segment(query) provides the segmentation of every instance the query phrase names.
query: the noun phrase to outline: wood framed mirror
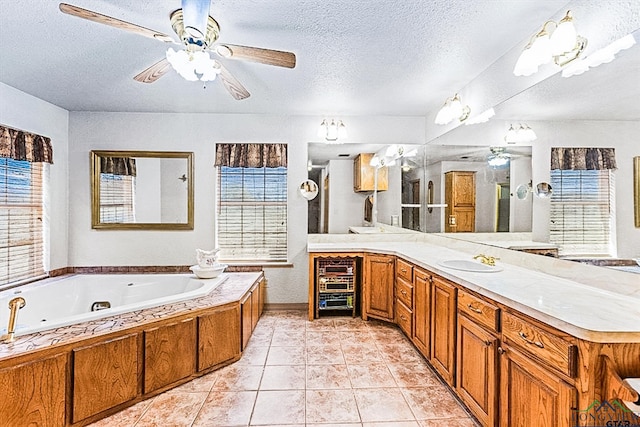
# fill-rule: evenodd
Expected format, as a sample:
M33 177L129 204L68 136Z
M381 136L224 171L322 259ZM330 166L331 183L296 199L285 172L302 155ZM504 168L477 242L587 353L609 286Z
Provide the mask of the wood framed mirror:
M113 151L94 150L90 152L92 229L179 230L192 230L194 226L194 168L192 152Z

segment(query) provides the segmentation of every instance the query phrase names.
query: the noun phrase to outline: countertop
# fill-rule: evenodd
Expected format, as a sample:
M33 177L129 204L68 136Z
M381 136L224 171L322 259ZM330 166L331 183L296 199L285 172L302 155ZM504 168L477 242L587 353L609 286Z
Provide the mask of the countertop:
M329 237L323 237L320 242L308 241L308 252L370 252L396 255L478 293L517 310L578 338L594 342L608 343L621 342L640 342L640 279L637 286L638 292L633 294L618 292L614 289L608 290L501 261L496 262L503 270L486 273L461 271L439 266L440 262L453 259L474 259L471 254L439 245L413 241L344 241L331 242Z

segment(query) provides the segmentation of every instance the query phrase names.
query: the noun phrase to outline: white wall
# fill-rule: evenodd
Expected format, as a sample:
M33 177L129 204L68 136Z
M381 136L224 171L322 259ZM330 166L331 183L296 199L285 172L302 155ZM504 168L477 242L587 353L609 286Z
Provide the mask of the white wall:
M68 220L67 212L68 208L67 184L68 178L68 133L69 115L67 111L49 103L0 82L0 124L51 138L54 164L50 165L50 177L49 221L50 231L49 254L49 269L55 269L65 267L69 265L67 254L68 242L67 236ZM89 164L88 154L81 162ZM89 177L88 172L86 178L87 184Z
M349 226L362 226L364 218L364 207L365 199L371 193L356 193L353 189L353 171L354 165L353 160L347 159L337 159L335 160L330 160L328 169L329 175L329 202L328 206L329 212L329 233L348 233Z

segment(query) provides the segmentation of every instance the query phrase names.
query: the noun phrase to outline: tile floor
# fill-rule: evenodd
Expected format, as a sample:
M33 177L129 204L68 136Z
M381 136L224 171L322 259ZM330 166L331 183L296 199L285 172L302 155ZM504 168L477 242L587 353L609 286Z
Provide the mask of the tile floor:
M97 426L208 426L273 426L430 427L476 427L474 422L397 327L381 322L341 317L326 317L310 322L306 319L307 313L299 311L267 311L260 320L241 359L233 364L131 407L91 425Z

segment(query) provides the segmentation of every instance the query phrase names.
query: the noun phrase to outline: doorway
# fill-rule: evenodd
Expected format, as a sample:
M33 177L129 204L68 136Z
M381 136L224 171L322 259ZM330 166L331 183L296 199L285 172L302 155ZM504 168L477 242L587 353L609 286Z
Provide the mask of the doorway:
M497 195L496 200L496 219L495 232L509 232L510 210L510 183L498 183L496 186Z

